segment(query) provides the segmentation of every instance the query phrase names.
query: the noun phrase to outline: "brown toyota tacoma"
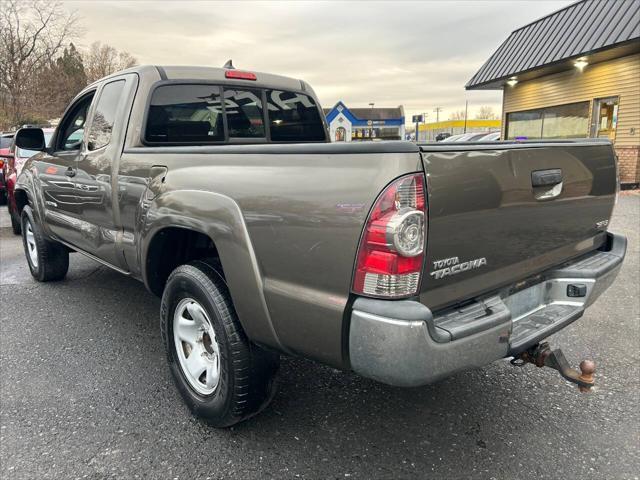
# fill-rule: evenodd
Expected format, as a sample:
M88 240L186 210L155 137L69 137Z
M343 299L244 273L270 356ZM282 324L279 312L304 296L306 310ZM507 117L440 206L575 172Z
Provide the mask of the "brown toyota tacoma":
M28 266L37 281L61 280L67 272L70 252L79 252L123 274L142 280L150 292L162 297L160 326L169 364L177 386L192 411L217 426L230 426L262 410L273 396L280 354L298 355L396 386L419 386L502 358L554 368L583 390L593 386L593 363L584 361L580 371L571 368L560 350L551 350L544 339L578 319L615 278L625 255L626 239L607 231L618 189L616 157L609 141L580 139L521 142L415 144L407 142L330 143L322 111L313 90L303 81L262 73L216 68L141 66L106 77L85 88L70 104L47 147L41 129L21 128L14 141L21 148L41 151L27 162L18 178L15 194Z

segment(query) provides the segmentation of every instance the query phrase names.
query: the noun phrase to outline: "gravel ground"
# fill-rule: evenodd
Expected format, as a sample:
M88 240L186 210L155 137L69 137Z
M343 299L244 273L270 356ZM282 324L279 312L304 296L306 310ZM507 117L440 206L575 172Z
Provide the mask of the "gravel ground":
M616 282L583 318L551 339L575 365L584 357L592 357L598 365L596 390L590 395L581 394L552 371L529 367L518 369L503 361L418 389L396 389L300 359L283 358L280 389L271 406L259 416L229 430L214 430L192 418L175 390L163 354L158 326L159 301L139 284L74 253L66 281L40 285L30 278L19 237L12 236L4 206L0 219L0 479L135 478L184 479L359 478L637 479L640 473L640 428L638 348L640 344L639 265L640 195L627 193L619 199L611 229L629 237L628 257Z

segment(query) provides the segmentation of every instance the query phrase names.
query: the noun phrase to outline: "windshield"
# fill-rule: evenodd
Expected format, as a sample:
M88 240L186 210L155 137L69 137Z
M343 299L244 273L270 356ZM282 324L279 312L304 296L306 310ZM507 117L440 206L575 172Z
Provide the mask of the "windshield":
M35 150L30 150L18 148L16 150L16 156L20 158L29 158L39 152ZM48 146L53 133L49 132L45 132L44 134L45 140L45 144Z
M13 135L2 135L4 136L0 136L0 149L9 148L11 145L13 139Z

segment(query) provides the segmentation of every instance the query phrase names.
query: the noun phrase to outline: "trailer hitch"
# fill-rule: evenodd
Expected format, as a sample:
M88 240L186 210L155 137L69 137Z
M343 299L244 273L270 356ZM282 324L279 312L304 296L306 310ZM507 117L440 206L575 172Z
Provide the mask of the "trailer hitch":
M558 371L564 379L572 383L577 384L580 392L589 392L595 384L594 378L595 368L595 363L591 360L584 360L579 364L580 372L570 367L561 349L552 350L547 342L543 342L530 348L512 359L511 364L515 366L523 366L527 363L531 363L539 367L549 367Z

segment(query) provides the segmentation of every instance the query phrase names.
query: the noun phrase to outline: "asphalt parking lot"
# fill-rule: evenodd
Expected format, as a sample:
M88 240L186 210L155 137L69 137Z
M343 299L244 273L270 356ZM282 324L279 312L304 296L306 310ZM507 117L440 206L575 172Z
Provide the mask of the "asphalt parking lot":
M636 479L640 474L640 401L638 351L640 344L640 195L627 193L619 199L611 229L629 237L627 259L616 282L582 319L551 339L575 365L586 356L597 362L597 389L589 395L581 394L551 370L511 367L506 360L418 389L396 389L300 359L283 358L280 377L281 387L271 406L259 416L229 430L214 430L192 418L175 390L165 362L158 325L159 300L147 292L142 285L74 253L66 281L39 285L30 277L19 237L13 237L4 206L0 220L0 478L5 479L127 478L196 479L306 478L310 479L357 478Z

